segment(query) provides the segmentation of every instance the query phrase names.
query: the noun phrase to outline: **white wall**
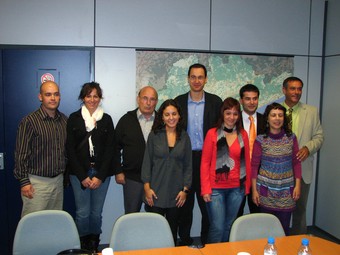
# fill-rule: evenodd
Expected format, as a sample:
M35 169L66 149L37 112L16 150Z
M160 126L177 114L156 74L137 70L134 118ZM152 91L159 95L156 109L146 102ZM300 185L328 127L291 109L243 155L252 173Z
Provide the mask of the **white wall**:
M136 63L135 50L131 49L103 49L97 48L95 52L95 61L96 65L95 74L96 79L101 85L104 95L103 106L106 112L110 114L113 119L114 125L116 125L120 117L128 111L132 109L136 106L135 93L135 69ZM109 239L112 231L112 227L114 222L119 216L124 214L122 188L122 186L115 183L115 178L113 177L110 184L105 203L103 213L103 225L102 230L101 243L109 243Z
M104 107L112 116L115 124L124 113L136 106L135 101L136 94L135 87L135 48L184 50L234 52L239 53L280 54L294 55L294 73L305 81L303 101L318 106L321 76L321 64L324 0L283 0L279 1L257 0L150 0L146 1L140 0L57 0L0 0L0 45L85 46L95 47L95 79L100 82L104 90ZM112 179L104 210L102 243L108 243L109 236L114 220L123 213L122 190ZM199 236L199 214L196 208L192 235ZM312 224L313 210L313 197L310 197L308 208L308 224ZM336 41L333 45L339 45L340 36L336 33L338 26L329 25ZM333 23L339 24L338 19L334 13Z
M339 33L340 17L340 2L336 0L330 0L328 3L328 10L326 46L325 68L323 93L322 116L322 123L325 136L325 140L320 153L319 170L318 174L315 221L315 225L340 239L340 223L339 219L340 213L340 201L339 190L340 178L339 149L340 139L338 127L340 126L340 118L339 105L340 91L339 87L340 81L340 37Z

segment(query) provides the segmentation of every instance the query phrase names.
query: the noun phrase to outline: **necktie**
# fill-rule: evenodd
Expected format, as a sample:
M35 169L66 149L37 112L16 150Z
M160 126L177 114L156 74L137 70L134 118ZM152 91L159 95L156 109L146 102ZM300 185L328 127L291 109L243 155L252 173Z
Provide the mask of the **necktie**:
M252 156L253 145L256 138L256 133L254 120L253 116L249 116L250 123L249 132L249 138L250 154L250 159Z
M292 123L292 115L293 109L291 108L289 108L287 112L287 116L286 114L288 124L288 128L292 131L292 126L293 128Z

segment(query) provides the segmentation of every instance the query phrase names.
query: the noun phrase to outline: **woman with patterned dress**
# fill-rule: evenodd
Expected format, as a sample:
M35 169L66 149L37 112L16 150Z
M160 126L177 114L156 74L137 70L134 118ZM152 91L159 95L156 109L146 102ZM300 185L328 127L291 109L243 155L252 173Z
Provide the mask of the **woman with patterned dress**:
M252 178L253 200L256 205L260 206L262 212L275 215L280 221L287 236L288 234L291 214L295 207L295 203L299 198L300 194L301 176L301 162L297 159L296 155L298 151L298 144L296 136L291 131L288 127L288 123L286 117L286 109L281 105L277 103L273 103L268 105L264 113L266 124L265 134L257 136L253 150L251 166L252 170Z

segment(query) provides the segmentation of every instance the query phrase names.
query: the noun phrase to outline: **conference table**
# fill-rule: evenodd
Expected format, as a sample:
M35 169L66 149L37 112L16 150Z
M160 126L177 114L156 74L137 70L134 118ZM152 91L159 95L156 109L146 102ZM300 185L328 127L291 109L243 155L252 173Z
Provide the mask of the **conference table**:
M193 248L184 246L168 248L161 248L145 250L119 251L115 251L113 255L237 255L238 252L247 252L253 255L263 255L264 246L266 245L267 239L259 239L257 240L252 240L222 243L208 244L203 248ZM315 236L303 235L299 235L295 236L291 236L274 238L278 251L278 255L296 255L302 239L307 237L310 241L310 246L314 255L340 255L340 245Z
M309 239L312 252L313 255L340 255L340 245L326 240L318 237L305 235L299 235L295 236L280 237L275 238L275 244L277 247L278 255L296 255L302 239L305 238ZM206 245L201 251L203 255L237 255L238 252L247 252L253 255L263 255L264 246L266 245L268 239L257 239L259 240L254 240L231 242L226 243L210 244Z

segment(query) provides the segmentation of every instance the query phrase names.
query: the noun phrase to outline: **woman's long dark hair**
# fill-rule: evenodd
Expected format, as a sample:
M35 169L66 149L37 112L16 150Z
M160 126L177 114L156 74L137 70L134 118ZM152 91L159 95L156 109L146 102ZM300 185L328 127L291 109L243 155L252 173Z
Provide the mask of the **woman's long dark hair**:
M220 109L220 116L217 122L216 127L217 129L221 128L221 127L224 122L224 111L227 110L234 108L238 111L238 118L235 124L237 133L240 133L240 131L242 128L242 118L241 109L239 101L234 98L230 97L229 97L224 100L222 105Z
M181 111L180 107L175 100L171 99L167 99L169 100L164 101L159 108L156 114L156 116L152 127L152 131L155 133L157 133L164 129L165 127L163 120L163 113L165 109L169 106L172 106L176 108L180 117L178 122L176 126L176 139L179 140L183 129L183 120Z
M269 123L268 122L268 117L270 113L270 111L274 109L281 110L283 111L284 115L284 122L282 127L288 137L292 135L292 130L289 129L288 125L288 121L286 115L286 108L280 104L275 102L266 107L264 114L265 122L263 123L266 123L265 130L265 137L268 137L268 135L270 131Z

